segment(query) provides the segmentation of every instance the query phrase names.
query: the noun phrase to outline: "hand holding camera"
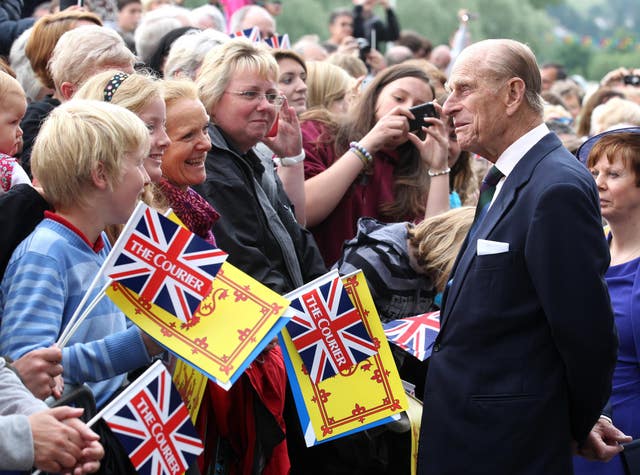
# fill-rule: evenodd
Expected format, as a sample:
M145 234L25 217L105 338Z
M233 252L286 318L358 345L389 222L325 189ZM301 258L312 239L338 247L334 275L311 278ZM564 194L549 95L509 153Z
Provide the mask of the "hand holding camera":
M409 131L414 133L422 130L422 127L428 127L432 124L425 123L424 120L425 117L430 117L439 118L439 115L433 103L432 102L428 102L410 108L409 110L413 115L415 119L408 119L409 125Z
M623 78L623 83L630 86L639 87L640 85L640 75L636 74L628 74L630 75L625 75Z

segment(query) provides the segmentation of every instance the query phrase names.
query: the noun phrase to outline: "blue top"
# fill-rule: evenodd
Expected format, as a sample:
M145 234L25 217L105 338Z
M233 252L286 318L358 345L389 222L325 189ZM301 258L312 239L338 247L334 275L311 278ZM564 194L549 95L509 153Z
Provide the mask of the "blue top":
M53 219L45 219L35 229L14 251L0 286L0 353L16 359L33 349L51 347L66 326L85 293L108 255L109 246L94 250L76 231ZM99 408L123 385L127 372L151 362L138 328L128 323L124 315L109 298L103 297L80 326L63 350L63 375L66 384L75 385L88 382L93 392ZM90 303L106 283L105 277L93 291Z
M634 304L640 296L640 289L636 285L636 275L639 271L640 257L628 262L610 267L605 276L609 290L619 339L618 358L614 372L611 398L612 412L614 425L626 434L631 436L635 439L640 438L640 368L636 343L634 335L634 326L640 326L640 315L634 311ZM574 461L575 465L574 471L576 475L625 475L620 457L616 456L610 463L592 462L577 456Z

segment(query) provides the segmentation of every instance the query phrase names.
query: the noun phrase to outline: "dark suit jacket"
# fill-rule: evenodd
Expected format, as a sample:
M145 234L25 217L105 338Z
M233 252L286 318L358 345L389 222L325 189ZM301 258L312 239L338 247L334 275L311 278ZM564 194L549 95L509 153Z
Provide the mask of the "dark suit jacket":
M548 134L523 157L506 179L498 196L473 237L463 245L443 307L441 328L427 372L419 460L419 474L506 474L572 474L570 442L584 440L607 400L618 346L604 274L609 264L608 248L602 230L597 189L586 168L564 149L555 134ZM499 254L476 256L477 238L508 243L510 251Z

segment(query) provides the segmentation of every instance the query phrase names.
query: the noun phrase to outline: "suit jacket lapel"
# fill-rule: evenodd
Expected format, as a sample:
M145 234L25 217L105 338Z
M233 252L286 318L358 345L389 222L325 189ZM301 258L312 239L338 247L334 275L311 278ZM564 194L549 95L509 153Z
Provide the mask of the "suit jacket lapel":
M560 141L555 134L551 133L541 139L535 146L530 149L518 163L506 179L496 199L479 225L471 240L467 237L465 241L452 271L453 280L452 284L443 297L443 310L441 314L441 332L446 324L450 313L454 306L471 264L476 255L478 239L486 239L497 224L504 216L515 200L519 189L528 182L535 168L545 156L562 145Z

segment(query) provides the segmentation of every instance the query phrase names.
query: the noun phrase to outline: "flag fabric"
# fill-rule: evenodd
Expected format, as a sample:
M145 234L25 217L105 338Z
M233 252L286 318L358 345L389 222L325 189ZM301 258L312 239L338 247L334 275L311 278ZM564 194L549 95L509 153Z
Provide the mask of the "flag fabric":
M317 383L350 368L366 358L376 354L377 348L370 337L359 313L351 301L343 285L337 270L333 270L323 276L287 295L291 302L289 313L291 319L287 324L287 330L312 380Z
M255 43L259 43L261 40L261 36L258 27L254 27L246 29L239 31L233 32L229 34L230 38L244 37Z
M102 417L120 441L127 452L136 470L143 475L157 475L164 474L171 475L182 474L203 450L203 446L190 419L188 410L171 381L171 377L160 361L156 361L145 373L132 383L102 411Z
M377 352L368 358L330 378L316 383L310 376L292 340L287 328L283 329L280 339L288 377L307 446L311 446L383 424L397 419L400 412L407 409L407 398L374 304L363 274L360 271L342 278L343 285L374 343L377 347Z
M272 48L277 49L291 49L291 45L290 40L288 34L282 35L275 35L269 38L264 39L265 43Z
M227 256L225 252L211 245L182 226L163 216L147 206L138 206L125 228L126 234L119 239L111 253L110 264L105 272L110 278L135 292L144 300L158 306L184 322L189 322L203 299L209 294L214 278Z
M426 360L431 354L433 346L440 329L440 312L436 311L402 319L394 320L384 324L384 331L388 340L422 361Z
M252 362L277 335L288 320L285 311L289 305L289 301L225 261L217 274L210 292L202 302L190 322L181 322L159 306L151 304L130 289L116 282L106 289L106 293L131 321L169 350L225 389L229 388Z
M206 387L207 377L203 374L179 358L175 365L172 378L175 386L188 409L193 423L195 425L200 407Z

